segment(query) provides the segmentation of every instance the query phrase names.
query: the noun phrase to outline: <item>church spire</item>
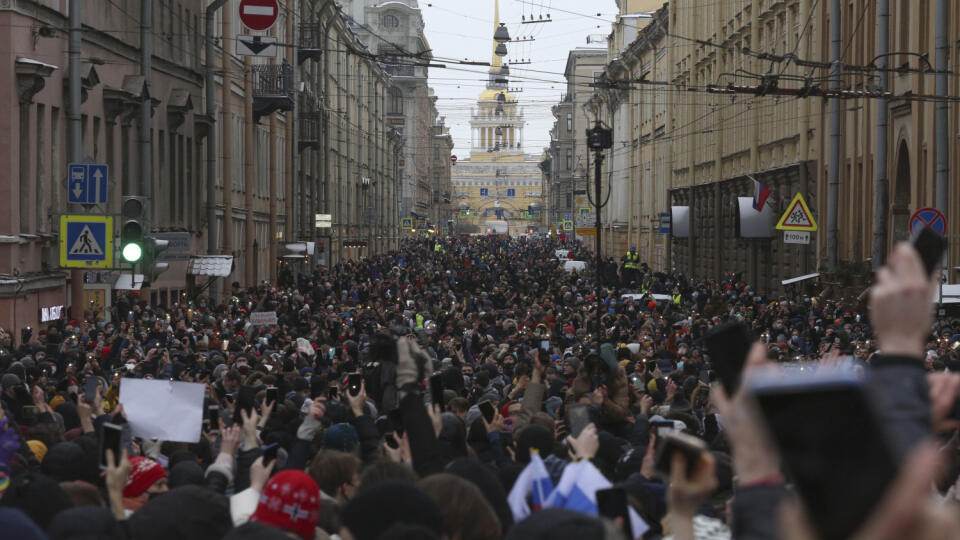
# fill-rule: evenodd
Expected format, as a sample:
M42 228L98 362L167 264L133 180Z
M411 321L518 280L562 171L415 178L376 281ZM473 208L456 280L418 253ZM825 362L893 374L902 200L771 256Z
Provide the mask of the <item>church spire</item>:
M491 71L499 71L502 66L502 58L496 54L496 50L499 43L495 40L493 42L493 52L491 64ZM494 33L500 27L499 7L499 0L494 0L495 4L494 19Z

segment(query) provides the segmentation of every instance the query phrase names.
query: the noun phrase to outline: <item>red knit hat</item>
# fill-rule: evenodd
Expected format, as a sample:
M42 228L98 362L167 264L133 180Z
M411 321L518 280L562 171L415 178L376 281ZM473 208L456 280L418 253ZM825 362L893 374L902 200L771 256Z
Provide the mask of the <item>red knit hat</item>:
M315 481L305 472L291 469L282 471L272 477L263 490L256 510L249 520L262 523L295 533L304 540L312 540L315 535L320 504L320 491Z
M123 497L136 497L142 495L157 481L168 476L163 467L151 459L143 457L130 457L131 468L123 492Z

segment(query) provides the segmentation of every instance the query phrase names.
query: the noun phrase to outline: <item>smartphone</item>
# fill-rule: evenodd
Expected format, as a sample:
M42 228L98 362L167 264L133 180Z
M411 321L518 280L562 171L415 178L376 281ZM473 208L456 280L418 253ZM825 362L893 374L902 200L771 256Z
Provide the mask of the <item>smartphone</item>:
M263 453L263 459L262 464L267 465L272 461L276 461L279 447L279 443L271 443L273 444L266 445L262 447Z
M248 414L254 410L255 406L256 388L251 386L241 386L239 390L237 402L234 413L234 424L243 425L243 419L241 411L246 410Z
M492 403L488 401L482 401L477 405L480 411L488 423L493 422L495 415L495 409Z
M741 322L729 322L712 329L704 338L706 349L710 356L713 368L717 373L724 389L728 396L733 396L740 384L741 374L753 342L750 329L747 325Z
M226 352L228 350L229 342L230 341L224 340L223 340L221 344L221 348L223 352Z
M351 396L357 396L361 393L362 379L362 375L358 373L353 373L348 375L348 383L347 390Z
M897 475L898 467L889 440L863 382L847 371L819 370L815 374L795 372L787 375L778 370L764 370L750 377L750 385L772 440L777 446L789 480L796 488L820 537L826 539L847 538L853 534L874 510Z
M444 406L443 393L443 389L442 374L434 374L429 379L431 398L431 402L438 405L442 408Z
M112 450L115 460L119 459L122 443L122 426L113 423L105 422L102 426L102 435L100 441L99 465L101 469L106 469L108 465L106 454L106 450Z
M206 414L206 419L209 424L209 428L208 432L212 434L218 434L219 432L220 406L215 404L207 405Z
M399 448L398 436L394 432L390 432L385 435L385 441L390 448L395 450Z
M338 386L334 383L328 389L328 398L331 400L339 400L339 390Z
M38 407L33 405L24 405L21 409L22 416L28 424L32 424L36 420L40 413Z
M671 431L658 435L654 465L655 472L663 481L669 481L671 473L670 472L673 456L678 452L683 454L686 464L686 477L691 477L695 471L702 452L707 451L707 446L704 441L696 437L681 432Z
M265 400L266 403L273 403L275 404L278 400L279 393L277 387L269 387L266 389Z
M402 414L399 408L391 411L387 413L387 417L388 417L393 427L393 431L398 439L403 437L404 429L402 419Z
M550 352L550 340L541 340L540 343L540 349L545 352L549 354ZM549 361L549 357L544 360Z
M599 515L614 520L621 518L623 525L623 531L626 538L633 539L634 537L629 512L627 495L624 488L611 487L613 488L598 490L595 493Z
M97 377L93 376L89 376L85 378L84 385L84 400L88 403L93 403L96 397L99 381Z
M566 411L567 423L569 429L570 435L576 438L580 435L584 428L591 422L587 406L583 404L569 404Z
M926 226L916 234L912 242L914 247L918 252L922 260L928 277L932 276L933 272L941 263L943 255L947 248L947 242L945 238L936 232L931 227Z

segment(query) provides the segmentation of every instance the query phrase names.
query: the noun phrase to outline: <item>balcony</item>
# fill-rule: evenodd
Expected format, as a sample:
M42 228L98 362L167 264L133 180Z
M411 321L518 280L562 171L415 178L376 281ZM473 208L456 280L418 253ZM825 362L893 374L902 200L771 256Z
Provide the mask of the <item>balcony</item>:
M301 112L298 116L298 126L299 132L298 143L299 151L302 152L307 149L319 149L321 146L321 136L323 120L323 113L319 112Z
M299 25L299 35L297 55L297 60L298 64L302 64L306 60L319 60L322 55L324 41L320 23L305 23Z
M279 110L286 111L294 111L295 103L295 94L293 81L294 73L292 65L285 63L278 65L257 65L251 66L253 81L253 105L255 118L258 122L260 117L271 114Z

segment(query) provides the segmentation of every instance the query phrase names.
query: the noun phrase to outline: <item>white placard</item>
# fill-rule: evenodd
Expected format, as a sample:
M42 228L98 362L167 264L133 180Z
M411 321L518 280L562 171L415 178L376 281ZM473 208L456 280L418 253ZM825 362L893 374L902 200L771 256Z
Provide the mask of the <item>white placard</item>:
M164 441L195 443L200 441L203 415L204 384L158 380L124 378L121 382L119 401L122 405L133 436Z
M277 325L277 315L275 311L271 311L269 312L252 312L250 315L250 323L253 325L257 325L261 326L266 325Z

